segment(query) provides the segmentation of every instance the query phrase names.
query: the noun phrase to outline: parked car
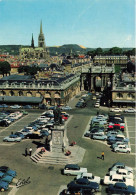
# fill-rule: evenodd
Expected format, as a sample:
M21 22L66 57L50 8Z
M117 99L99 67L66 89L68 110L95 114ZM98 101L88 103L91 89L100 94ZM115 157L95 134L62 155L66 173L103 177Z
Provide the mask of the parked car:
M4 104L2 104L3 109L4 108L8 108L8 105Z
M28 115L28 112L24 110L22 110L20 111L24 114L22 115Z
M49 134L50 133L46 130L41 130L40 133L44 136L48 136Z
M11 176L14 177L17 175L16 171L10 169L9 167L5 166L1 166L0 169L1 172L6 173L6 174Z
M121 112L123 111L119 108L114 108L110 110L113 112Z
M0 120L0 126L4 127L8 127L9 125L7 121L5 120Z
M107 135L106 133L107 137L110 137L116 135L123 135L122 131L108 131Z
M65 106L61 107L61 110L69 110L73 109L69 106Z
M8 175L9 174L6 174L2 172L0 172L0 180L8 183L11 183L13 179L13 177Z
M99 190L99 184L95 182L91 182L87 179L83 178L79 178L81 179L78 179L69 183L67 186L68 187L68 191L71 191L69 192L74 191L75 191L75 192L82 189L90 189L94 192L98 192Z
M121 175L126 178L133 179L133 173L132 173L125 169L119 169L115 170L111 171L110 170L109 175L113 175L117 174Z
M99 103L95 103L94 107L99 108L100 106L100 104Z
M19 132L15 132L14 135L18 135L17 136L22 138L23 139L26 137L22 134L24 133Z
M87 168L84 168L80 167L76 164L67 164L64 168L63 173L66 175L77 175L85 172L86 174L87 172Z
M41 139L45 136L42 134L32 133L27 135L26 134L26 138L33 139Z
M18 109L22 107L18 105L13 105L11 106L10 107L10 108L14 109Z
M117 136L112 136L107 139L107 140L109 144L113 144L117 142L118 141L120 141L128 143L129 141L129 139L124 137L123 135L115 135Z
M129 179L124 177L121 175L116 174L114 175L106 176L104 177L104 181L103 181L105 185L114 184L119 182L120 183L126 183L124 184L133 186L133 179Z
M80 108L83 104L83 102L79 102L74 106Z
M93 95L92 100L96 100L96 96L94 96Z
M130 153L131 152L131 148L125 145L119 145L115 147L114 147L113 151L114 149L114 152Z
M127 108L129 109L125 109L124 112L127 113L135 113L136 111L136 109L132 108Z
M9 184L6 182L0 180L0 191L2 192L8 190Z
M93 134L91 138L94 139L98 140L102 140L106 141L107 140L107 136L100 133L97 133Z
M129 172L133 173L133 169L132 168L127 166L123 163L118 162L114 164L113 165L109 170L110 171L121 169L125 169Z
M123 145L121 144L128 146L128 143L124 142L118 142L120 141L116 142L114 143L116 144L112 144L111 147L113 149L119 145Z
M17 136L18 135L12 135L5 137L3 140L3 141L8 142L19 142L23 139L22 138Z
M109 193L107 194L117 194L124 195L122 194L127 195L131 195L129 194L135 195L136 194L136 190L135 187L129 185L128 187L125 183L117 183L109 185L106 191Z
M32 109L32 106L30 105L26 105L22 107L25 109Z
M99 184L100 184L100 182L101 178L97 176L93 176L93 174L91 173L82 173L78 175L77 175L76 179L83 178L87 179L91 182L95 182Z

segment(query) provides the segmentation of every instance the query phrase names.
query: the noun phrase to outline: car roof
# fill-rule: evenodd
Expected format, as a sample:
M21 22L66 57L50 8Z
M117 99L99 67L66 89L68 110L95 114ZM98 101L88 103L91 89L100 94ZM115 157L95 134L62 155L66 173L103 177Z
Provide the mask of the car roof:
M114 164L113 165L113 166L120 165L125 166L124 163L118 162Z
M86 173L84 172L80 174L83 176L92 177L92 173Z
M68 164L64 167L67 168L77 168L78 166L78 168L80 167L76 164Z
M118 169L117 171L122 173L126 172L125 173L129 172L125 169Z
M115 183L115 186L120 187L124 187L125 189L126 185L125 183Z
M112 174L112 179L117 178L118 179L122 179L124 177L122 175L114 174L113 176Z

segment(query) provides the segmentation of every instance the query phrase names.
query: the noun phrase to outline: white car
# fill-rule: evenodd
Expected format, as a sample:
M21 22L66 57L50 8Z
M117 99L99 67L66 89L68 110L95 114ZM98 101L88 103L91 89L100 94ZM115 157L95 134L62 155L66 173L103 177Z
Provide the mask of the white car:
M69 110L73 109L69 106L65 106L61 107L61 110Z
M14 106L10 106L10 108L17 109L18 109L22 107L18 105L12 105Z
M96 96L94 96L93 95L92 100L96 100Z
M136 109L132 108L127 108L129 109L125 109L124 112L127 113L135 113L136 111Z
M105 176L104 179L104 184L106 185L118 183L125 183L128 187L128 185L133 186L133 179L129 179L122 176L122 175L114 174L116 175Z
M87 179L91 182L95 182L99 184L100 184L100 182L101 178L97 176L93 176L93 174L91 173L82 173L78 175L77 175L76 179L82 178L86 178Z
M131 152L131 148L126 145L119 145L116 147L114 147L114 152L119 152L126 153L130 153Z
M123 163L119 162L118 162L114 164L113 165L109 170L112 171L120 169L124 169L123 170L125 169L129 172L133 173L133 169L132 168L127 166Z
M85 94L80 97L88 97L88 94Z
M119 108L114 108L110 110L113 112L121 112L123 111Z
M94 107L99 108L100 106L99 102L98 104L97 102L94 106Z
M119 169L115 171L110 171L109 173L110 177L112 175L118 174L116 175L121 175L126 178L131 179L133 179L133 174L127 170L125 169Z
M64 168L63 173L66 175L78 175L85 172L86 174L87 172L87 168L84 168L80 167L76 164L67 164Z

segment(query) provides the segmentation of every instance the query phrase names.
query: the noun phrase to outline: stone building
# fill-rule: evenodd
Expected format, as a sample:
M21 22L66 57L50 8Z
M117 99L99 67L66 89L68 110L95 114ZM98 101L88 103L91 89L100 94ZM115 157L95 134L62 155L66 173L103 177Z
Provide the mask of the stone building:
M135 79L135 75L130 73L123 73L121 76L121 80L118 82L114 82L113 87L111 91L112 95L112 106L125 107L127 106L134 107L136 102L135 99L136 101L136 96Z
M128 57L124 55L122 56L118 55L100 56L102 55L98 56L95 56L93 59L94 63L97 63L102 65L106 64L107 65L115 64L113 65L119 65L123 68L124 67L126 67L128 61Z
M31 46L29 47L23 47L21 48L19 54L20 52L20 59L46 59L44 60L48 61L50 60L49 51L46 46L45 42L45 38L42 30L42 23L41 21L40 29L40 33L38 39L38 47L35 47L34 42L33 33L32 35Z
M0 81L0 96L20 96L20 98L27 97L43 97L43 103L51 105L63 104L67 104L70 99L79 93L80 89L80 76L71 74L69 75L55 78L55 77L47 79L42 79L36 80L29 76L17 75L12 75L8 77L3 77Z

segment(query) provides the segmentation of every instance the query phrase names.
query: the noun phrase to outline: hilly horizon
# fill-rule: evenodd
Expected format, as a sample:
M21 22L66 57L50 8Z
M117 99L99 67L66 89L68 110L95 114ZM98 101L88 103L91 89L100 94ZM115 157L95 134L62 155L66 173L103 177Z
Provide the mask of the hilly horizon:
M61 46L47 46L47 48L48 48L51 55L57 55L63 53L67 53L67 54L71 53L75 53L79 54L80 53L85 54L89 51L92 51L98 48L88 48L82 45L74 44L65 44ZM30 47L30 45L0 45L0 53L9 53L11 55L19 55L19 49L22 47ZM123 51L125 51L133 49L134 48L122 48ZM111 49L109 48L102 48L104 52L105 51Z

